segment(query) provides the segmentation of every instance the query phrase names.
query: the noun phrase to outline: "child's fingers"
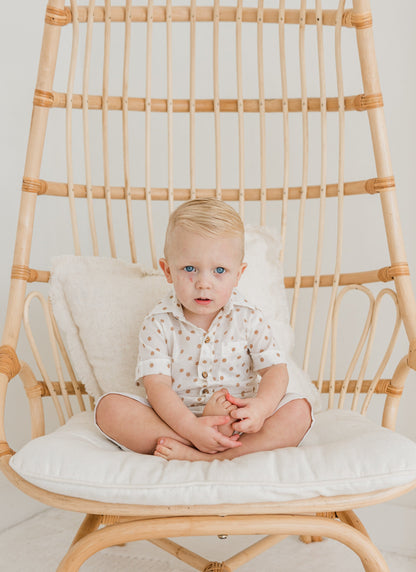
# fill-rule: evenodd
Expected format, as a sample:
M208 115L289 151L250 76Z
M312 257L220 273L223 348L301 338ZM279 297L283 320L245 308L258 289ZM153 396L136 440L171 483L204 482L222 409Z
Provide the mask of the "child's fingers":
M226 396L227 401L240 407L241 407L247 404L245 399L241 399L233 396L229 393L227 393Z
M238 447L242 445L240 441L224 436L223 437L220 433L221 437L217 439L218 444L222 446L226 449Z
M231 421L230 416L207 416L203 419L211 426L223 425L230 422Z

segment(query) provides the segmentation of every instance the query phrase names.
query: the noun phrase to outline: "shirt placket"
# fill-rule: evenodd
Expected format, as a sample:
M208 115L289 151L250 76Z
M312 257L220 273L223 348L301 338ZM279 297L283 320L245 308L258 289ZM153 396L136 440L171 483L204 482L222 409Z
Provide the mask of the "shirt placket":
M198 378L201 380L200 395L206 398L211 396L215 390L215 385L213 382L213 364L215 356L215 345L216 331L219 326L218 317L217 317L208 332L204 335L202 340L198 368Z

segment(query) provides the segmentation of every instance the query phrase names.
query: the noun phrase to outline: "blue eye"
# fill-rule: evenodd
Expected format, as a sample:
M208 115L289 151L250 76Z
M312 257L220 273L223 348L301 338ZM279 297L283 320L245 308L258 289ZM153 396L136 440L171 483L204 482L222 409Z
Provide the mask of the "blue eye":
M195 267L191 265L187 265L189 266L185 266L184 269L185 271L190 273L194 271L195 271Z
M218 274L222 274L226 272L225 268L221 267L217 267L215 270L216 273Z

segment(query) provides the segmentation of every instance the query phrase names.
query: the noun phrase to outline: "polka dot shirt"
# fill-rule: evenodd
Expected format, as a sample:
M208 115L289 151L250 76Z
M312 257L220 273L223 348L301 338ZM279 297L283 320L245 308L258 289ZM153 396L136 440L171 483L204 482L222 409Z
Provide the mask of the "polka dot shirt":
M224 386L235 396L244 398L256 395L259 369L286 362L272 334L271 327L260 310L248 302L238 291L234 290L230 299L213 321L208 332L186 320L181 304L177 300L175 294L169 294L158 303L144 320L139 337L139 352L136 373L136 382L139 386L144 375L161 374L172 377L172 387L186 405L196 414L200 414L212 394Z

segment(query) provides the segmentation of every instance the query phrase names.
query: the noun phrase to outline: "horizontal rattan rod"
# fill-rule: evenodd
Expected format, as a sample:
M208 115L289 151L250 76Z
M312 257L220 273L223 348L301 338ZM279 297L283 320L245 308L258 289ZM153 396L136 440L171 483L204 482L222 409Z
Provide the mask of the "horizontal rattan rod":
M50 392L45 382L43 381L38 381L37 385L31 388L31 394L35 396L44 397L50 397ZM76 395L74 386L72 382L65 382L66 391L68 395ZM57 395L62 395L62 390L59 382L53 381L52 385ZM86 396L87 392L83 383L78 382L81 393Z
M344 102L344 111L362 111L377 107L381 107L384 103L380 94L368 95L359 94L345 97ZM47 93L35 93L34 104L47 107L52 107L65 109L67 105L67 94L60 92ZM195 113L214 113L214 99L195 99ZM276 98L265 99L265 113L283 113L283 100ZM220 113L238 113L238 99L220 99ZM189 99L173 99L172 113L189 113L191 108ZM142 112L146 111L146 98L137 98L129 97L127 106L128 110ZM151 112L168 113L168 99L152 98L151 103ZM243 104L243 112L248 113L259 113L260 109L259 99L244 99ZM119 96L108 96L108 111L123 111L123 98ZM88 109L93 110L101 110L103 106L103 98L99 95L88 95ZM302 98L297 98L288 99L288 112L302 112ZM319 97L312 97L307 99L309 112L321 112L321 101ZM330 96L326 100L327 112L339 112L339 98ZM72 94L72 109L83 109L83 94Z
M339 283L340 286L369 284L382 281L383 283L393 279L393 274L388 275L389 266L381 269L377 270L340 274ZM319 278L319 287L332 287L335 281L335 277L332 273L331 275L321 275ZM300 288L313 288L315 281L315 276L302 276L300 279ZM295 288L295 277L286 277L284 281L285 285L285 288Z
M400 274L401 265L397 265L399 271L395 272L394 267L386 267L379 270L342 274L340 275L339 284L343 286L359 284L359 285L380 282L386 282L392 280L394 276ZM313 288L315 281L315 276L300 276L300 288ZM319 281L319 287L329 287L333 286L334 280L334 275L321 275ZM35 272L37 277L33 282L48 283L50 278L50 272L37 270ZM295 282L295 277L285 277L285 287L289 289L294 288Z
M390 387L391 379L380 379L377 384L374 393L379 394L389 394L388 388ZM360 393L366 394L370 387L374 380L363 380ZM347 393L351 394L355 393L356 383L357 385L357 380L351 380L348 385ZM330 381L323 381L321 393L329 393ZM337 394L341 392L343 381L339 380L335 382L335 393ZM318 381L312 381L317 387Z
M191 11L189 6L173 6L172 11L172 22L189 22L191 18ZM346 10L343 16L342 25L348 27L361 27L371 25L371 21L357 19L352 14L352 10ZM214 8L209 6L199 6L196 10L196 22L214 22ZM237 22L237 9L233 7L221 6L219 17L220 22ZM131 15L132 22L147 22L147 6L132 6ZM126 18L126 11L124 7L113 6L110 11L111 22L124 22ZM242 11L242 21L255 23L258 21L257 8L251 7L245 7ZM298 9L286 9L284 13L286 24L299 24L301 15ZM264 9L263 18L264 23L279 23L279 9ZM322 12L322 24L335 27L337 11L328 9ZM153 6L153 22L166 22L166 6ZM61 14L63 18L49 19L48 23L62 25L69 24L73 16L70 9ZM94 22L104 23L106 16L104 6L95 6L93 14ZM315 10L306 10L306 25L317 25L317 15ZM78 6L78 22L86 23L88 19L88 8L84 6Z
M371 179L345 183L344 196L352 196L372 193L374 188L378 190L383 190L383 179ZM66 197L68 194L67 183L43 181L44 195ZM159 201L166 201L169 197L168 188L151 188L152 200ZM185 201L191 199L191 190L187 188L175 188L173 192L174 200ZM261 192L260 188L245 188L244 195L244 201L259 201ZM222 198L227 201L235 201L239 200L240 189L222 189ZM283 188L267 188L267 200L283 200ZM145 200L145 189L142 187L131 187L131 200ZM125 200L125 188L121 187L111 187L111 197L115 200ZM198 189L196 191L196 198L210 198L216 196L216 189ZM87 198L87 193L86 185L74 184L74 198ZM307 187L307 199L320 199L320 185ZM92 197L96 199L103 199L105 195L104 186L91 186ZM326 188L326 197L338 197L338 184L328 184ZM289 200L298 200L301 196L301 187L290 187L288 196Z

